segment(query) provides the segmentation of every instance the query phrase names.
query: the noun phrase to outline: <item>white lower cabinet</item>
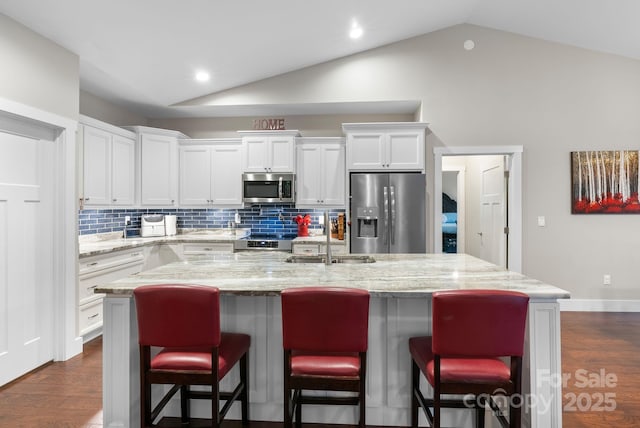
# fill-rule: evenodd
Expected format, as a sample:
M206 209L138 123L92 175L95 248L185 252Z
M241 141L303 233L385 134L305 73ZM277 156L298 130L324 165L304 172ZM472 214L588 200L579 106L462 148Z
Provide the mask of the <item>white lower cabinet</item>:
M223 243L187 243L183 244L183 254L186 258L188 256L199 255L218 254L222 253L231 254L234 250L234 246L233 242Z
M80 259L79 264L78 319L78 334L88 339L100 334L103 319L102 306L103 294L95 294L94 290L100 286L142 271L144 260L142 249L132 249L112 252L104 255L91 256Z
M294 254L311 255L326 254L326 244L294 243L292 243L292 253ZM333 245L332 243L331 247L331 251L332 255L347 254L346 245L342 244Z

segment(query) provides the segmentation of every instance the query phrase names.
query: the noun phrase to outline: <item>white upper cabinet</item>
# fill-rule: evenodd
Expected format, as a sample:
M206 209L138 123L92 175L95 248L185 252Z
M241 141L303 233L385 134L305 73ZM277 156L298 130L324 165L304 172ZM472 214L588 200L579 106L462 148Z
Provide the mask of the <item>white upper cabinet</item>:
M140 204L144 206L165 207L176 207L178 203L178 139L189 138L180 132L154 128L138 126L127 128L137 132L140 150L139 176L140 188Z
M294 172L294 138L299 135L298 130L289 130L287 131L239 131L242 136L242 141L244 148L244 156L243 171L257 173L282 172Z
M82 186L81 193L83 206L132 206L135 202L135 134L126 130L83 116L81 116L80 124L82 140Z
M381 123L344 123L343 127L347 140L347 169L357 171L377 170L396 171L408 170L415 171L424 171L425 159L425 135L426 123L408 122Z
M343 208L346 202L345 197L346 193L345 182L345 144L343 138L333 138L317 137L313 138L296 138L297 180L296 208L321 207Z
M112 139L112 161L111 192L113 205L133 205L135 201L135 145L135 138L124 137L119 135L114 135Z
M180 206L207 206L238 207L242 206L242 143L240 139L213 139L209 140L182 140L179 150L180 164Z

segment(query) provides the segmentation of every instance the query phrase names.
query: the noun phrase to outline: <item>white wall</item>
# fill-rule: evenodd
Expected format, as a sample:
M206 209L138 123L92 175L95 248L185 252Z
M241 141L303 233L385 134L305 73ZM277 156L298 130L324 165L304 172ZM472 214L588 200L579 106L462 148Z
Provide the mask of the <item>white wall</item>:
M571 215L570 210L570 150L640 149L640 61L595 52L471 25L460 25L388 46L191 101L193 105L204 104L291 103L352 101L421 100L420 120L430 123L430 133L427 138L428 168L433 171L432 146L522 145L524 174L523 269L525 274L566 289L578 298L640 299L640 287L634 267L640 253L640 215ZM462 45L467 38L475 41L475 49L467 52ZM536 219L540 214L546 217L547 227L537 227ZM612 286L603 287L601 276L611 274Z
M79 59L76 55L25 27L8 17L0 13L0 97L8 99L65 117L77 120L79 109Z
M442 192L448 195L452 200L457 201L457 179L458 171L443 171L442 176Z

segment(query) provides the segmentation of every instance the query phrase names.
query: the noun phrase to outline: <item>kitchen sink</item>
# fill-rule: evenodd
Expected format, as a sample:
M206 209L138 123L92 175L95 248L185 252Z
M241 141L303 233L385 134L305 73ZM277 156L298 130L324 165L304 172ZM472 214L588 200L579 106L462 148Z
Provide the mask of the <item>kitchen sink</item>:
M341 264L351 264L372 263L376 261L372 256L366 255L337 255L332 257L332 263ZM284 260L289 263L326 263L326 255L293 255Z

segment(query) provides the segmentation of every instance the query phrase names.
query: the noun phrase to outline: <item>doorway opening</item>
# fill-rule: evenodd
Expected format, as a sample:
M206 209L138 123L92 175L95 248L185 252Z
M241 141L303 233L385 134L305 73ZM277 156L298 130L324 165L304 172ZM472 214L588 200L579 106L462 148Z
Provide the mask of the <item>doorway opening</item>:
M435 165L434 196L434 252L466 253L514 271L521 272L522 213L521 202L522 146L505 146L503 147L434 147Z

